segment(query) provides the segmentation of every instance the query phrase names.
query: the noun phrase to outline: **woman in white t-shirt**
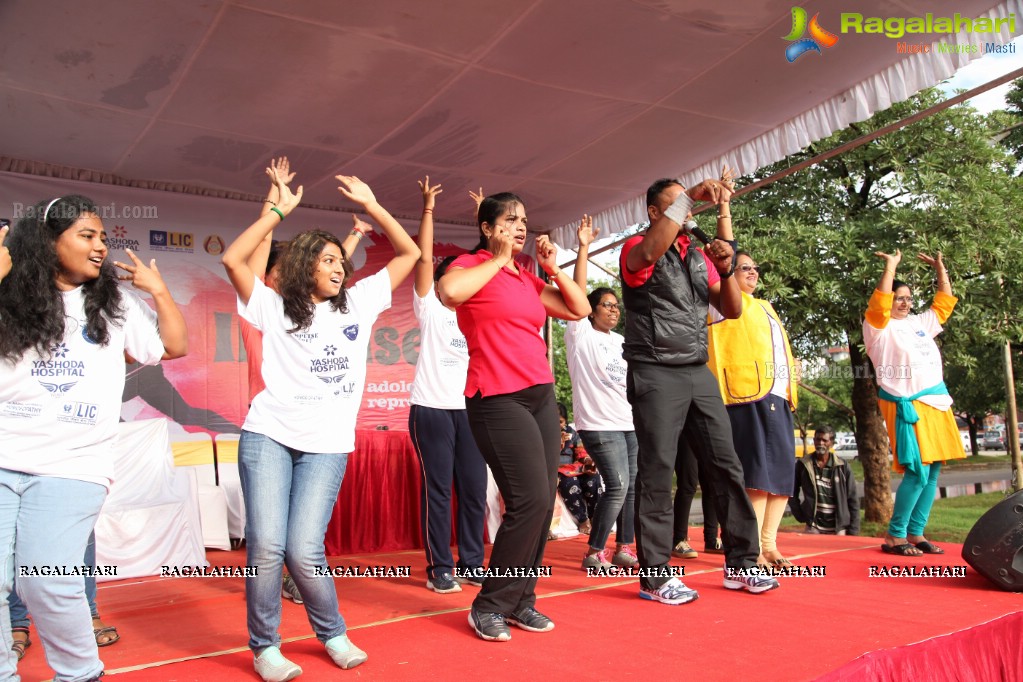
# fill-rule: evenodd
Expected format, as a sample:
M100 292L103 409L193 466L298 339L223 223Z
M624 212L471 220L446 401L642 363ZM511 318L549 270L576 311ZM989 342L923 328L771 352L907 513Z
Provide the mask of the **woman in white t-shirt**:
M901 261L901 250L892 254L876 252L885 263L883 274L869 302L863 325L864 346L873 364L879 391L879 408L885 420L894 455L893 469L904 474L896 494L893 511L882 549L886 553L902 556L919 556L923 554L943 554L944 550L928 541L924 534L943 461L965 457L951 406L953 402L944 383L940 351L934 340L951 314L956 302L940 252L934 257L919 253L918 259L935 269L937 289L929 309L912 315L913 295L908 284L895 279L896 269Z
M483 535L487 485L487 467L470 429L464 395L469 358L466 340L458 326L455 310L442 304L434 286L455 257L446 258L433 269L433 210L440 185L430 186L428 177L419 183L423 191L424 206L418 239L421 255L416 267L413 309L420 326L421 342L410 399L409 433L421 466L423 478L420 495L422 532L427 561L427 588L439 593L452 593L461 591L460 584L482 585L484 556ZM459 556L456 568L450 548L452 482L456 488L458 499L457 543Z
M355 176L337 176L340 192L374 218L394 247L396 256L384 268L347 289L353 268L336 236L316 229L296 236L278 261L277 292L263 285L247 263L251 255L272 229L300 203L302 188L293 193L272 167L279 194L278 204L244 231L225 252L222 261L238 296L239 314L264 334L262 376L267 387L254 398L244 424L239 445L239 469L246 509L247 564L258 567L258 575L246 578L247 619L256 672L265 680L289 680L301 674L301 668L281 655L278 628L281 616L280 591L284 563L298 586L315 633L336 665L347 670L365 661L367 655L348 639L332 577L322 571L326 564L323 540L350 453L354 448L356 419L365 383L367 350L372 325L382 311L390 307L392 291L409 275L420 251L400 225L377 201L369 187Z
M596 465L605 489L598 501L592 519L587 553L582 562L583 568L636 567L639 562L631 546L634 541L634 489L637 467L638 444L633 424L631 406L626 397L626 364L622 354L623 337L612 329L619 323L621 307L617 296L611 288L601 287L587 295L592 311L586 320L568 321L565 336L567 362L573 388L573 414L575 427L589 456ZM578 230L579 249L574 274L576 284L586 290L588 249L598 232L592 228L592 218L585 215ZM616 523L616 546L613 554L605 545Z
M0 567L14 567L18 574L18 592L32 615L56 679L97 680L103 671L81 572L53 569L81 566L86 546L113 477L113 451L116 441L125 373L125 353L146 365L186 354L188 343L186 324L153 261L147 267L129 250L129 264L107 261L106 233L94 202L77 194L38 203L18 222L3 248L8 229L0 230ZM11 679L17 674L9 632L5 632L0 650L0 679ZM2 568L0 595L3 623L9 627L7 598L14 575ZM135 293L119 287L115 266L125 271L120 277L153 297L155 313Z

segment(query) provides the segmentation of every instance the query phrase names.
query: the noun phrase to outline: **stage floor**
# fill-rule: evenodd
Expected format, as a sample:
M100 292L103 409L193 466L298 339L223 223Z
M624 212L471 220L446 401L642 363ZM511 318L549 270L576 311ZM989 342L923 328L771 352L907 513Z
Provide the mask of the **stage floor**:
M442 596L425 589L423 552L414 551L329 558L330 566L409 567L411 578L335 578L350 637L369 654L369 661L350 672L336 669L312 634L302 606L284 601L281 632L285 654L305 669L304 679L476 679L646 679L733 680L736 676L809 681L835 670L862 655L967 629L1023 610L1022 595L1001 592L964 564L959 545L944 544L946 555L904 559L882 553L877 538L812 536L783 532L778 546L796 563L823 575L781 578L782 588L759 595L728 591L722 587L722 556L701 553L699 559L675 563L685 567L685 583L701 592L697 602L671 607L640 599L635 579L587 577L579 565L585 550L584 537L549 542L544 565L551 566L551 577L539 579L537 607L556 622L555 631L539 634L512 628L512 641L498 644L477 639L466 622L475 588ZM244 589L242 578L189 577L130 580L100 584L98 601L104 621L117 626L122 641L100 650L108 676L125 681L257 680L246 644ZM34 629L33 642L18 670L25 681L52 677ZM243 551L207 553L214 566L245 566ZM935 567L947 577L894 576L903 567ZM921 670L919 679L945 679L933 671Z

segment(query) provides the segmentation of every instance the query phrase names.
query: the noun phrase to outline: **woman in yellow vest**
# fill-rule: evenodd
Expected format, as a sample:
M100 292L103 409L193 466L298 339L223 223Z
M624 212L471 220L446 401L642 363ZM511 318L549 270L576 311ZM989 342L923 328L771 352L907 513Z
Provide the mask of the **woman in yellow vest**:
M793 565L778 550L776 544L777 531L794 486L793 413L797 403L795 363L784 328L771 304L752 295L759 281L759 268L747 252L738 251L734 273L742 294L742 313L738 319L726 320L712 307L709 316L709 366L718 378L720 389L731 423L735 448L743 467L746 489L757 516L761 547L760 564L783 568Z

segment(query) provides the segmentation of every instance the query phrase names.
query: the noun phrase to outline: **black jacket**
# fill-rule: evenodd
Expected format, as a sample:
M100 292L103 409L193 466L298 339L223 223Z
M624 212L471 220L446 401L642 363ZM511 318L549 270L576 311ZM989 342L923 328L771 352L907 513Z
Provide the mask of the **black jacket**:
M832 452L831 454L833 477L832 483L836 498L836 530L846 530L847 535L858 535L860 528L859 503L854 476L849 466ZM795 466L795 484L793 494L789 501L789 506L795 519L810 526L816 515L817 491L813 466L814 454L810 453L797 460Z

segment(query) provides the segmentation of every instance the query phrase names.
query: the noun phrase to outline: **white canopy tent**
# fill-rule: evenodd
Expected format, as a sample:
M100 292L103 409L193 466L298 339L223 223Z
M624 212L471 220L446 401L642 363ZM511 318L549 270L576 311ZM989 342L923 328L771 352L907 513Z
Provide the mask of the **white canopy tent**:
M586 211L607 234L644 219L643 190L655 177L678 176L689 183L718 173L723 162L748 173L947 77L982 53L984 43L1006 43L1023 30L1023 0L863 0L845 8L817 0L803 5L839 42L788 64L784 55L793 23L790 0L723 3L710 0L375 0L309 0L284 4L267 0L181 0L170 2L8 0L0 5L0 170L236 198L252 198L265 187L264 168L270 156L289 155L311 205L339 207L334 173L357 174L371 185L381 203L399 216L417 217L420 203L415 180L427 174L447 190L435 213L443 228L473 233L468 189L513 190L524 197L532 225L569 247L575 239L568 225ZM894 37L840 32L840 12L848 8L868 17L961 16L1015 17L1015 31ZM976 53L900 54L896 45L904 42L978 45Z

